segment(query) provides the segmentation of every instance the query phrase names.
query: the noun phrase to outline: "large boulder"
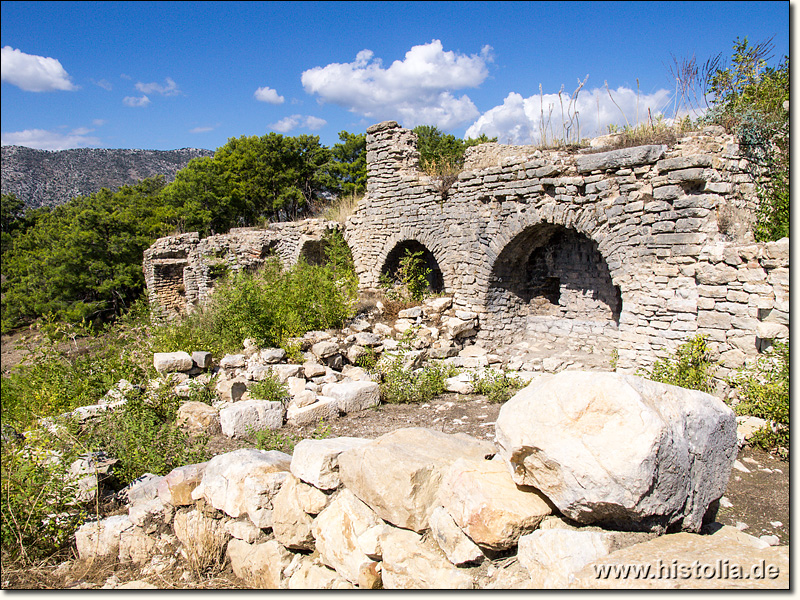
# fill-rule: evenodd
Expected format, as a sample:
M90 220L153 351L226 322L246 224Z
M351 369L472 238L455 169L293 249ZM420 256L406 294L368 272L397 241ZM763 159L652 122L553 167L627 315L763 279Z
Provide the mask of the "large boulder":
M177 425L189 433L195 435L212 435L220 432L221 428L220 423L219 411L215 408L202 402L194 401L189 401L181 404L178 409L176 419Z
M335 399L339 410L344 413L349 413L364 410L378 406L380 402L379 389L379 384L369 381L345 381L338 383L327 384L323 389L323 394L327 397Z
M117 557L120 546L120 538L124 532L132 530L134 526L127 514L112 516L102 520L89 522L81 526L75 533L76 544L79 557L85 560L97 558Z
M159 373L164 374L174 372L185 372L191 370L193 366L192 356L185 352L170 352L166 353L155 353L153 362L156 369Z
M308 509L309 507L317 515L325 506L327 497L320 491L304 483L290 474L273 500L272 526L275 537L281 544L287 548L295 550L314 550L314 538L311 531L313 519Z
M516 545L520 536L536 528L544 517L552 513L552 506L536 489L516 485L510 475L507 465L503 461L473 460L458 459L452 464L439 489L439 501L462 530L478 545L496 551L506 550Z
M442 478L448 467L459 457L480 460L497 452L491 443L473 438L465 434L447 434L423 428L405 428L384 435L362 446L342 453L338 459L340 477L343 484L359 498L372 508L381 518L397 526L420 532L428 528L428 517L436 506L436 498Z
M253 449L241 449L211 458L207 465L201 482L192 492L192 498L196 500L203 499L217 509L236 519L246 514L256 527L267 528L272 526L272 498L276 495L287 476L292 457L279 451L264 451Z
M540 489L564 515L578 522L614 524L621 528L660 531L673 527L697 532L726 487L737 449L735 417L732 410L712 395L651 381L636 376L613 373L566 371L532 384L511 398L501 409L496 422L496 441L502 456L510 463L514 482Z

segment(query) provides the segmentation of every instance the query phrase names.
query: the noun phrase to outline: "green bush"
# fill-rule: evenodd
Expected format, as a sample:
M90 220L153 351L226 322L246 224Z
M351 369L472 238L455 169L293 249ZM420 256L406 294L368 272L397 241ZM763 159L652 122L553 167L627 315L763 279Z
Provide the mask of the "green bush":
M121 483L126 484L146 473L164 475L176 467L201 462L207 459L205 447L207 440L204 436L189 436L176 425L177 408L185 400L175 395L170 386L165 384L157 391L131 397L121 408L106 413L94 423L90 423L82 433L81 437L93 449L100 449L121 461L115 468L115 475Z
M36 435L28 435L25 443L3 442L2 449L0 520L0 534L4 566L11 562L26 565L44 560L69 547L73 533L83 522L87 513L76 501L77 491L76 480L68 475L69 467L77 457L77 451L63 446L62 442L46 432L41 432Z
M277 378L274 374L270 373L268 377L251 385L248 390L251 398L256 399L270 401L286 402L290 398L287 384L279 382Z
M652 380L709 393L713 391L713 376L714 368L710 359L709 350L706 342L707 337L703 335L698 335L678 347L673 356L658 360L654 364L650 372L645 371L638 373Z
M525 385L522 380L504 371L500 371L492 369L488 369L481 373L473 373L473 387L474 393L486 396L489 401L493 403L504 403L515 393Z
M140 316L132 316L97 334L84 325L72 325L50 321L43 324L40 337L30 342L24 362L17 365L3 381L0 391L2 398L2 419L5 424L18 428L25 428L38 418L51 416L72 410L77 407L97 403L121 378L136 383L147 378L152 361Z
M739 402L735 407L737 414L755 416L766 419L771 425L755 433L751 442L768 450L777 450L780 454L788 455L789 441L789 423L790 403L789 399L790 377L789 344L775 343L771 350L758 358L756 365L752 369L743 368L731 379L730 384L737 392Z
M381 374L382 381L380 387L381 400L386 403L407 403L427 401L445 392L445 379L454 375L457 371L453 366L429 361L424 367L415 370L404 368L406 354L410 351L410 344L414 334L413 327L406 332L400 342L399 350L395 355L385 357L377 363L376 368Z
M423 250L413 252L406 247L404 255L400 258L397 270L393 276L383 273L379 276L379 284L385 291L386 295L390 300L409 301L420 301L424 299L430 286L429 277L432 272L426 265Z
M308 331L340 327L348 317L352 316L357 296L357 280L340 255L336 257L338 263L325 266L310 265L302 260L291 268L283 270L278 259L269 259L257 273L240 272L221 280L216 286L208 305L177 324L165 323L154 332L154 348L158 351L189 350L203 348L218 356L239 350L245 338L250 338L263 347L279 347L290 337L302 335Z

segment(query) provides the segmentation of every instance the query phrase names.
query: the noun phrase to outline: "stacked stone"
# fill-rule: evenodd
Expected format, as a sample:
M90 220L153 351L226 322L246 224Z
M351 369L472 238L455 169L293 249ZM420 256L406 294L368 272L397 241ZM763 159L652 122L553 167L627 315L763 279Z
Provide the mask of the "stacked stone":
M749 583L758 586L788 587L788 546L777 547L727 526L710 535L697 534L726 486L737 447L734 413L721 401L706 394L622 375L573 372L540 379L507 403L498 415L496 443L422 428L399 429L374 439L340 438L301 441L291 454L245 448L213 457L209 462L179 467L163 477L146 476L126 490L128 513L85 524L75 534L81 560L104 557L137 564L145 576L177 566L177 555L192 561L225 555L236 575L250 587L274 589L415 589L536 588L593 587L592 572L600 565L633 555L640 562L652 563L664 556L681 563L732 555L743 565L773 563L782 577ZM666 577L647 582L654 587L672 587L676 582ZM697 576L681 586L706 587L709 579ZM619 439L637 439L637 444L620 447Z

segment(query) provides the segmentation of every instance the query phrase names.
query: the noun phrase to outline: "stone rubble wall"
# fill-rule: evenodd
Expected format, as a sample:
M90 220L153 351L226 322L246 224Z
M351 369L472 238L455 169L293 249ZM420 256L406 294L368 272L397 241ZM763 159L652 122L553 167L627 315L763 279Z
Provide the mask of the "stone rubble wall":
M145 251L143 267L150 303L158 308L166 315L186 314L209 298L215 280L230 272L258 269L270 256L277 256L285 267L296 263L301 254L307 255L312 263L319 251L321 240L327 231L340 228L338 222L315 219L307 219L302 221L270 224L267 229L242 228L233 229L226 234L213 235L201 240L198 233L188 233L159 239Z
M556 343L578 350L606 351L623 371L646 367L696 334L708 335L712 353L722 361L721 378L754 357L774 340L788 337L789 239L771 243L753 243L751 220L758 196L735 138L716 126L689 133L672 145L653 145L589 154L487 143L468 149L464 169L449 189L420 171L415 134L390 120L367 128L368 193L343 227L362 290L378 290L380 279L406 247L427 249L444 293L453 296L455 308L479 314L478 341L490 346L525 341L535 346ZM166 312L186 312L207 299L215 278L228 269L256 268L272 250L288 265L326 230L340 226L334 222L308 220L270 225L269 230L238 230L200 240L197 233L159 239L145 254L144 266L150 298Z
M566 343L618 350L618 368L630 370L652 363L695 334L708 334L713 352L727 369L734 369L769 344L769 340L788 336L788 240L765 244L752 242L752 213L758 197L734 137L715 126L687 134L672 146L654 145L590 154L488 143L468 149L464 169L444 195L439 182L421 172L413 133L389 121L367 129L368 173L367 195L347 222L345 231L363 290L376 289L388 256L399 245L415 239L433 254L442 273L445 293L453 294L455 306L480 314L480 341L494 343L562 337ZM528 298L523 280L549 264L555 290L539 290L540 295Z

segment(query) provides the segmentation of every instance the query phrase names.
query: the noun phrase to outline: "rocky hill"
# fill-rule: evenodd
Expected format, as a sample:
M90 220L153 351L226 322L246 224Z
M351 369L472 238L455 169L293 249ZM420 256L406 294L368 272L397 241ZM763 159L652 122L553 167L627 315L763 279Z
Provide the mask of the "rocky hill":
M177 171L185 167L192 158L213 156L213 151L203 149L187 148L165 151L129 149L92 149L86 148L57 151L38 150L19 146L2 146L2 194L14 194L25 203L26 207L52 206L61 204L79 195L90 195L105 187L114 190L155 175L164 175L168 181L172 181Z

